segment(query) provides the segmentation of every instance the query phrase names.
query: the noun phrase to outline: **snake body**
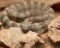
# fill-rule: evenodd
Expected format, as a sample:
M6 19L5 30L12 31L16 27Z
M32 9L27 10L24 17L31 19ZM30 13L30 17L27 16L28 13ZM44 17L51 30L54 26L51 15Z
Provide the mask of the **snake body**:
M31 30L33 31L40 32L38 33L43 32L47 30L47 27L50 21L55 17L55 13L53 9L48 5L45 3L38 2L36 1L37 2L31 1L24 1L22 2L21 2L10 5L4 9L4 10L0 15L2 24L6 27L17 27L17 26L22 28L22 30L27 31Z

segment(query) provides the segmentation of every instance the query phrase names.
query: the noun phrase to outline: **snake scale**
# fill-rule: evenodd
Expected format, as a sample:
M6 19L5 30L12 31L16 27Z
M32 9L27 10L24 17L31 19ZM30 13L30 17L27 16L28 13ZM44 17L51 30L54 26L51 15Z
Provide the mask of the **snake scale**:
M53 9L48 5L46 3L42 3L38 1L22 1L24 2L20 2L7 6L0 14L0 19L2 23L5 28L8 27L21 27L24 32L26 32L30 30L33 31L40 33L42 33L46 31L48 27L47 27L51 20L55 18L55 13Z

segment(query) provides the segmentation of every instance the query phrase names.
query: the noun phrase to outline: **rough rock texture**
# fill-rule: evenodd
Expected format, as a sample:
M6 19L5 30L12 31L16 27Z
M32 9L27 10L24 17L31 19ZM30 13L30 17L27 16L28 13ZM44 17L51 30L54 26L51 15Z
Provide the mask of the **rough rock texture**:
M48 30L47 27L51 20L53 20L55 17L55 13L53 9L48 5L44 3L42 3L38 1L39 2L33 1L29 0L31 1L18 2L20 3L13 4L9 6L6 7L2 13L0 13L1 19L1 23L2 21L3 26L7 27L11 27L12 25L12 27L21 26L22 30L27 31L31 30L32 31L40 33L43 33L47 31Z
M21 0L0 0L0 8L3 7L5 7L14 3L16 3L20 1L23 1Z
M59 42L60 40L60 16L59 16L53 20L48 27L49 28L49 32L48 35L53 42Z
M53 5L60 2L60 0L41 0L41 2L48 3L46 4Z
M0 8L3 7L4 7L8 5L12 5L10 4L16 3L21 1L23 0L0 0ZM35 1L40 1L46 3L50 5L52 5L56 3L60 2L60 0L52 0L54 1L50 0L32 0ZM24 0L24 1L25 1L26 0Z
M6 45L11 48L17 48L21 47L26 48L31 48L38 40L40 43L44 43L43 39L41 37L37 36L38 34L34 32L30 31L26 34L23 33L20 28L14 28L12 27L8 29L2 29L0 32L0 41L4 43ZM21 43L25 45L23 47L21 44Z

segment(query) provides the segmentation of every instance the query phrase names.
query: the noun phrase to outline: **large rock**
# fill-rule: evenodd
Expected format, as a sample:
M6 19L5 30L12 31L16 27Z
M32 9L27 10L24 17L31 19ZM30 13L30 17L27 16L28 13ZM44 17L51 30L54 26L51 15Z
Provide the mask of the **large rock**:
M48 27L49 29L48 35L53 42L60 42L60 16L58 16L58 17L54 19Z
M26 48L30 48L38 41L40 41L40 43L44 43L45 42L41 39L43 38L38 37L37 34L37 33L30 31L26 34L23 33L20 28L13 27L15 28L12 27L8 29L4 29L0 30L0 42L2 42L6 45L11 48L20 48L21 47ZM24 44L26 46L22 46L20 43Z

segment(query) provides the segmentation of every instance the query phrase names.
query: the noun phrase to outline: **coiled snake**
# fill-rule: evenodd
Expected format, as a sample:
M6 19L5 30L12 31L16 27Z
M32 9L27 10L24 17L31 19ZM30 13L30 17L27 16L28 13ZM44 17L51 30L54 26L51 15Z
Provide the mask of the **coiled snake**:
M4 27L21 27L23 31L27 31L26 32L30 30L35 31L39 33L45 32L47 29L47 27L49 23L55 16L54 17L55 13L51 7L45 3L43 3L36 1L37 2L33 1L23 1L25 2L21 2L10 5L5 8L3 12L0 13L0 18L2 19L0 19Z

